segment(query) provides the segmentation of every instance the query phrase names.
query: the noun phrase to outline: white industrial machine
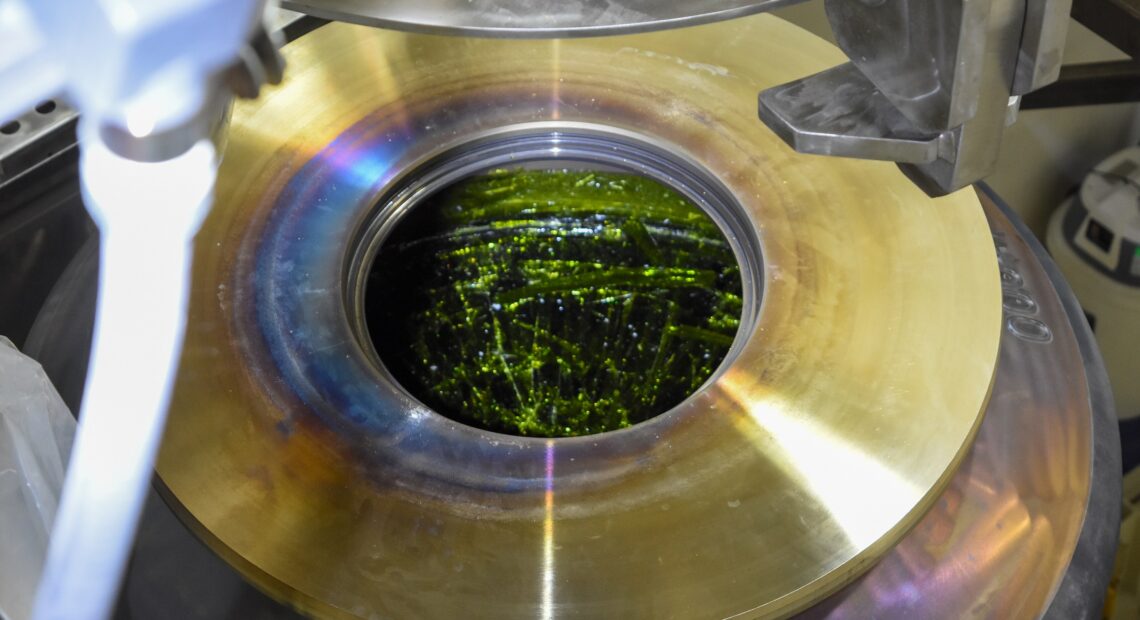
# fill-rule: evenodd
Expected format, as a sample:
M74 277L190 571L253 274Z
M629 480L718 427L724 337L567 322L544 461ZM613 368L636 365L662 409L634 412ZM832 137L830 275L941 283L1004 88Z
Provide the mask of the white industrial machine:
M1132 147L1115 154L1096 165L1083 181L1078 191L1061 205L1050 220L1046 245L1079 300L1097 339L1113 389L1117 414L1123 421L1140 418L1140 381L1136 380L1140 364L1140 147Z

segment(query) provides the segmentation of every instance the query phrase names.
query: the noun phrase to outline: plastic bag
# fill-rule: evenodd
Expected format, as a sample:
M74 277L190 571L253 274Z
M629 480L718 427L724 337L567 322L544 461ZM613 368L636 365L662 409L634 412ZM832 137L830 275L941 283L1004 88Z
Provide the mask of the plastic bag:
M49 538L64 479L76 423L70 412L37 362L19 352L8 339L0 336L0 616L13 620L21 620L30 617L36 589L46 556Z

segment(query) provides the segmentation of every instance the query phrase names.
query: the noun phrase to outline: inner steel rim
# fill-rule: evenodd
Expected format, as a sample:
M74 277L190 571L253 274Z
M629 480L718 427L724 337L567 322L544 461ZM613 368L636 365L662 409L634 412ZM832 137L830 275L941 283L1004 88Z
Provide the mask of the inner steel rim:
M408 171L378 198L349 252L346 267L346 308L351 329L370 364L390 381L400 393L442 417L456 420L427 406L394 377L376 350L366 320L365 292L368 276L382 245L408 213L444 189L473 176L501 167L538 169L559 168L620 171L646 177L677 192L711 218L730 247L740 271L742 304L740 323L731 346L713 372L698 388L673 406L629 427L584 435L590 437L633 428L683 405L701 392L732 365L744 344L751 338L761 304L763 265L761 248L750 221L730 190L700 165L663 145L631 132L585 123L545 123L505 128L438 153Z

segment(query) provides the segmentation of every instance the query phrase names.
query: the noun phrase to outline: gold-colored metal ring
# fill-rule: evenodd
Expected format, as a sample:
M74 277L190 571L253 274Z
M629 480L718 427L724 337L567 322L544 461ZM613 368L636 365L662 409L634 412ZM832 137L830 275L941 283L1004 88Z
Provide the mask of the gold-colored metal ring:
M1000 282L986 221L972 192L930 200L889 164L806 157L791 152L754 117L759 90L842 61L839 51L779 19L763 16L679 31L574 41L483 40L401 34L332 23L285 48L291 75L257 102L236 104L219 180L217 205L198 238L190 323L158 474L190 522L209 543L267 591L312 613L331 616L429 617L582 615L595 617L781 615L803 608L864 571L925 512L963 456L980 421L995 368L1001 325ZM377 199L419 164L498 128L537 124L605 127L642 136L711 172L733 197L764 255L756 314L716 378L672 411L629 429L591 436L550 440L499 435L459 425L417 404L378 370L352 328L348 263Z

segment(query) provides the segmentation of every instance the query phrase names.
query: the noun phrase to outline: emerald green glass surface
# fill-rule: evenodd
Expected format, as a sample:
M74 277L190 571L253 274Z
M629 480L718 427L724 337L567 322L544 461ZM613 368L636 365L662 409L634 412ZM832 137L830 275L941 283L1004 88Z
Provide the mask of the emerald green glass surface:
M711 218L677 192L653 180L625 173L576 171L498 170L454 184L415 207L384 242L369 277L366 302L369 330L382 361L400 384L435 411L464 423L502 433L549 437L576 436L624 428L665 412L699 388L721 363L738 329L742 306L740 273L733 251Z

